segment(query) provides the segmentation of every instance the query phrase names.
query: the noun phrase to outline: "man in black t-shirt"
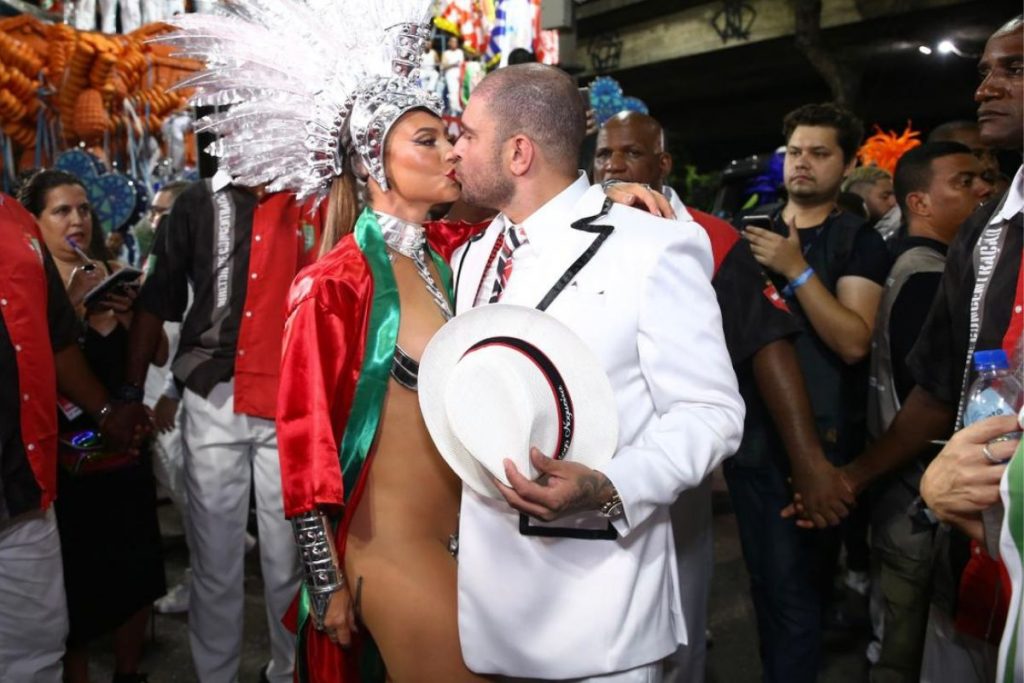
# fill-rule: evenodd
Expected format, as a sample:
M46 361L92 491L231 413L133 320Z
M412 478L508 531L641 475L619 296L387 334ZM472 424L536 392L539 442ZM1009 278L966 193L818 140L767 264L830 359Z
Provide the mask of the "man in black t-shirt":
M868 355L876 310L890 261L882 238L861 219L843 212L836 207L841 184L856 162L855 153L864 132L854 115L832 104L804 105L786 116L783 128L787 144L783 175L789 201L771 217L771 228L748 226L744 231L754 255L784 295L803 330L795 342L823 447L833 465L842 465L859 450L863 436L866 377L862 363ZM779 604L769 627L770 638L787 638L776 647L778 662L765 661L765 681L815 681L820 657L822 603L829 593L839 538L836 533L798 534L787 549L763 547L763 574L772 578L783 570L796 578L792 590L778 590L765 601ZM741 465L750 457L743 447L732 462ZM781 481L759 483L766 490L786 485ZM832 476L841 479L839 471L832 468Z
M876 311L890 263L883 240L861 220L839 210L836 203L843 178L852 170L863 129L859 121L846 111L832 104L802 106L785 117L784 131L787 140L784 177L789 199L782 209L773 215L771 229L749 226L744 231L755 257L767 270L805 329L797 345L825 449L840 464L858 451L863 421L863 393L853 386L856 366L868 356Z

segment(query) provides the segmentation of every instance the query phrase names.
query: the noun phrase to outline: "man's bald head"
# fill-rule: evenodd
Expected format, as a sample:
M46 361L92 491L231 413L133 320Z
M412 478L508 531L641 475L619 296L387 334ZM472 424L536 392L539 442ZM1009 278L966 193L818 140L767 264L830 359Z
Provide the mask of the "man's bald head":
M621 112L607 121L599 131L594 164L594 175L597 182L613 179L649 184L658 189L663 185L672 165L671 156L665 152L664 132L660 123L651 116L636 112Z
M624 111L615 115L604 124L602 130L626 128L639 134L649 136L656 147L656 152L663 152L665 146L663 126L654 118L647 114L631 111Z
M585 136L586 116L582 99L573 79L566 73L556 68L538 63L526 63L499 69L486 76L474 90L472 98L483 102L496 130L496 139L501 142L519 133L533 140L549 163L564 170L571 175L575 175L581 147Z

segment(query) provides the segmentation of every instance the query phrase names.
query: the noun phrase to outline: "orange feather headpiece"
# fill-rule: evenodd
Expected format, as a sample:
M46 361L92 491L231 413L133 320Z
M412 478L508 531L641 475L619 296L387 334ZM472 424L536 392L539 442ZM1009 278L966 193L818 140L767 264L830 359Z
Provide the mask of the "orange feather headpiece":
M920 132L913 130L909 121L903 133L898 135L895 131L884 132L876 123L875 128L875 134L868 138L856 153L862 165L875 165L891 174L894 173L897 162L908 151L921 145Z

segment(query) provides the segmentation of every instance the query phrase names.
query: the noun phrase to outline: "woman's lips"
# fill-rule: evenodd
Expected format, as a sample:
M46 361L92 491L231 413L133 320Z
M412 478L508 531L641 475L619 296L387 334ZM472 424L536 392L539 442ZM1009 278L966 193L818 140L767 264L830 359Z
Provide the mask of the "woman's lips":
M451 169L446 175L447 178L453 182L458 182L457 177L457 173L455 169Z

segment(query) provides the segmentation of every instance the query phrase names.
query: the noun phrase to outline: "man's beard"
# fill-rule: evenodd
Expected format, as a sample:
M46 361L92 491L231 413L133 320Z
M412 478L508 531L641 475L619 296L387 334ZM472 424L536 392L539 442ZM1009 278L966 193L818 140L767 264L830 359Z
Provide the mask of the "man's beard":
M462 200L470 205L482 207L489 207L499 211L503 211L514 193L514 185L511 179L503 174L500 159L500 148L496 148L493 153L493 161L488 169L472 178L461 178Z
M831 188L823 188L818 184L811 186L804 185L794 189L788 186L786 188L787 194L789 198L794 199L799 203L813 205L835 200L839 193L840 188L838 185Z

